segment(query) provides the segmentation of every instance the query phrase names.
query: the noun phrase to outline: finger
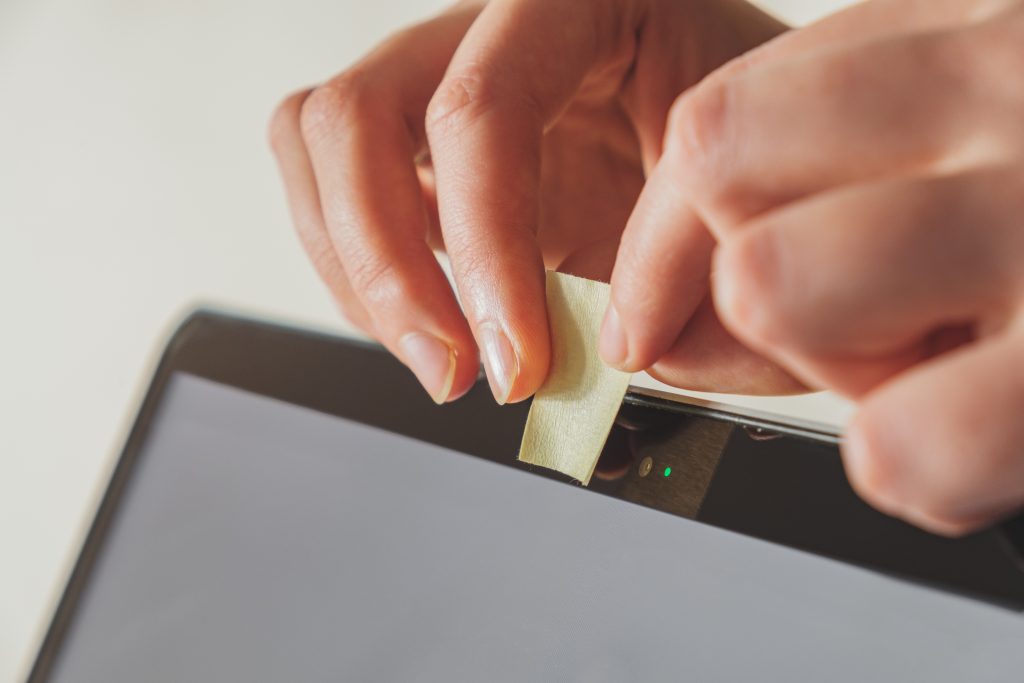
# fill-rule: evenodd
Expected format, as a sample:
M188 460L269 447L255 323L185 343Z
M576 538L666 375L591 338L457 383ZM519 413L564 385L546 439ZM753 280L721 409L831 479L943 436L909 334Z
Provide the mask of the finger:
M707 259L713 244L695 225L689 195L685 192L682 172L689 160L669 157L652 172L624 234L616 271L612 279L612 302L602 343L603 358L614 366L620 364L622 353L630 357L623 367L635 371L653 363L676 338L706 291L700 280L707 273ZM952 0L926 1L886 0L855 5L810 26L783 35L739 57L709 76L695 92L700 93L728 87L729 81L774 64L800 58L851 41L879 40L912 31L932 31L986 18L1000 9L999 3ZM724 196L708 210L713 218L726 209L738 209L729 219L752 214L782 199L771 192L751 199L749 183L730 179L734 171L725 164L724 173L715 168L699 178L697 195L712 199L719 190ZM755 184L771 179L787 190L781 197L795 197L829 185L830 179L814 168L796 186L786 186L783 179L775 179L773 168L751 179ZM792 136L794 117L785 119L785 135L777 134L759 142L776 143L783 148ZM678 137L689 110L677 108L672 115L675 126L669 137ZM829 160L818 147L801 142L816 164ZM779 92L793 92L787 82L770 94L771 103L778 109ZM737 185L735 191L752 204L735 203L727 190L731 182ZM747 136L737 136L734 143L744 150L752 143ZM797 172L810 167L805 158L792 162ZM734 172L741 180L756 172L742 169ZM863 172L854 169L842 178L854 178ZM778 161L774 153L765 160L768 167ZM750 110L760 117L760 103Z
M735 339L720 323L709 296L705 296L682 333L652 367L647 369L649 374L664 383L697 391L713 391L727 393L781 395L806 391L807 387L775 363L752 351ZM616 261L617 241L609 240L579 250L568 257L559 267L559 271L606 282Z
M971 91L960 66L954 66L954 33L930 33L856 44L751 68L734 78L710 81L682 96L671 112L663 164L682 187L703 220L720 238L728 237L738 224L769 209L829 188L873 178L956 168L976 159L971 132L980 123L963 103ZM969 93L963 98L948 98L950 91Z
M805 27L787 32L737 57L708 77L707 81L728 79L761 65L810 54L817 50L832 49L837 45L889 38L912 33L928 33L985 21L1016 5L1020 0L873 0L869 2L860 2L833 13Z
M415 130L408 125L412 110L424 106L461 34L450 25L471 20L460 15L443 17L398 37L347 72L314 91L302 107L301 126L316 178L328 234L358 299L370 315L381 342L412 369L434 400L440 403L462 394L475 382L478 365L475 343L444 273L427 243L429 221L414 160L420 145Z
M689 207L687 199L663 169L650 177L624 231L611 282L612 286L611 299L602 324L600 350L604 362L626 371L635 372L648 368L669 349L708 291L708 278L714 239Z
M950 176L903 179L846 187L768 213L745 225L716 252L714 283L717 309L727 327L745 343L767 355L781 359L803 377L855 395L933 352L932 332L1004 316L1023 280L1015 255L1024 250L1024 237L1016 220L1024 208L1024 173L1016 169L1002 168Z
M619 100L633 122L645 175L649 175L661 154L667 113L677 96L738 54L748 51L750 46L764 44L788 29L784 23L746 2L716 2L706 10L696 11L693 4L688 2L662 2L651 4L637 32L636 52L632 66L622 85ZM707 36L717 36L713 41Z
M328 235L321 210L320 199L314 174L300 129L300 114L302 106L311 91L304 90L285 99L274 113L270 128L271 145L278 163L285 188L292 220L303 246L320 277L328 287L337 305L348 320L372 336L374 332L372 320L354 293Z
M852 485L869 502L888 513L940 534L960 535L1015 511L1024 505L1024 422L1020 418L1024 411L1024 337L1002 336L964 348L919 367L867 397L851 426L843 450L845 466ZM984 386L984 395L972 389Z
M651 376L667 384L696 391L754 395L784 395L805 392L810 388L775 362L745 346L723 327L708 296L704 300L671 348L647 371Z
M649 171L661 153L666 113L677 96L725 61L732 60L709 78L728 78L756 65L787 58L815 49L826 48L855 40L875 39L912 32L933 31L983 20L1014 4L1018 0L873 0L833 13L809 26L782 34L787 27L776 19L744 3L722 3L721 12L695 12L685 3L676 3L661 7L658 17L643 22L633 70L623 89L623 102L637 124L637 135L643 151L645 168ZM723 15L736 26L742 27L741 45L760 45L735 58L737 47L724 41L721 45L709 46L698 62L688 47L716 30L715 24ZM691 39L680 40L680 26L685 26ZM665 74L664 63L679 65L671 74ZM742 17L735 18L731 12L742 12Z
M557 118L592 68L609 68L620 60L623 72L629 64L615 49L628 38L632 19L621 14L629 4L602 1L582 4L571 0L499 0L488 5L462 42L428 110L427 131L434 166L442 230L463 305L476 335L496 398L501 402L520 400L533 393L547 377L550 345L544 293L543 262L535 239L539 209L538 189L541 159L541 142L545 127Z

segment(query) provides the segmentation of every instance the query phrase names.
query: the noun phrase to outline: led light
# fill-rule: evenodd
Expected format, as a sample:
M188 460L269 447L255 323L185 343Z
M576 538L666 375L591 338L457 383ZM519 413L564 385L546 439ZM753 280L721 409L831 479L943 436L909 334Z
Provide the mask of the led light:
M672 468L670 467L665 467L663 474L665 478L670 476L672 472Z
M641 478L646 477L652 471L653 467L653 459L649 456L645 456L641 461L639 465L638 473Z

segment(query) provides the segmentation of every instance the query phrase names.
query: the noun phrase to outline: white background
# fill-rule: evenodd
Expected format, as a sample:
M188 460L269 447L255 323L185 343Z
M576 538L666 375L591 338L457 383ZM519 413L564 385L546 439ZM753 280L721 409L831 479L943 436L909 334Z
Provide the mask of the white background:
M291 0L287 2L204 0L5 0L0 3L0 683L19 680L25 672L110 470L166 332L196 302L210 302L338 330L342 327L291 233L275 171L265 143L265 120L282 94L332 75L396 28L434 12L445 3L434 0ZM846 3L841 0L778 0L764 4L792 22L804 22ZM783 411L841 420L847 408L833 400L815 397L773 405Z

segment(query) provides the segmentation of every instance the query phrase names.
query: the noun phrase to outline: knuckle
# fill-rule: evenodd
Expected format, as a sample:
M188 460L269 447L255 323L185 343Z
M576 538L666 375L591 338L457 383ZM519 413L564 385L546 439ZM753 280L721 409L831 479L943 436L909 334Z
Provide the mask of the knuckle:
M303 104L311 91L307 89L291 94L278 104L271 117L268 128L268 133L271 149L277 153L294 143L299 136L300 127L299 122Z
M944 34L942 42L942 64L947 72L951 72L965 89L975 86L980 78L984 79L986 92L1019 100L1021 96L1021 89L1018 80L1001 78L987 78L988 74L1020 73L1024 66L1024 3L1011 16L1001 17L976 24L966 31Z
M454 268L456 268L461 282L472 283L485 283L491 281L495 278L496 273L500 272L499 263L499 258L485 249L454 249L452 259Z
M304 246L308 257L316 272L320 274L322 280L331 288L339 281L343 281L344 275L332 246L325 240L314 239L303 230L299 230L299 239Z
M933 82L933 87L963 93L964 97L939 99L933 114L943 120L952 117L966 116L977 104L977 86L980 74L1003 73L1012 65L998 63L1006 54L996 36L983 40L973 40L972 31L958 31L919 37L915 43L912 63L920 73L928 74ZM992 93L998 93L1003 79L986 79L986 90L991 89L985 97L992 103Z
M666 135L666 149L673 153L673 158L682 161L689 172L685 174L687 180L698 185L700 192L721 186L724 156L729 142L729 127L731 88L727 80L705 84L680 96L674 103L669 114Z
M354 289L368 306L374 303L378 303L388 298L394 293L396 281L396 267L392 260L382 255L368 255L364 254L358 260L350 260L346 262L346 271Z
M530 228L519 223L501 222L495 224L498 230L481 240L480 233L465 223L455 222L452 230L444 237L453 272L460 283L472 283L482 286L508 278L515 280L522 278L524 272L541 272L531 270L542 266L541 256L536 249L534 234Z
M437 88L426 109L425 126L429 136L452 135L462 131L489 112L499 107L515 111L517 119L539 124L541 107L531 94L507 83L502 84L488 68L481 66L472 66L446 77Z
M358 258L352 258L353 254L343 258L348 279L353 289L368 311L372 313L396 306L402 308L412 306L422 298L422 284L415 276L416 271L414 253L418 249L413 245L403 246L395 245L391 248L370 253L361 249Z
M300 116L300 128L305 139L310 142L339 129L343 130L373 118L379 99L372 84L372 79L359 69L351 69L309 93L301 107Z
M480 73L469 72L445 78L429 102L426 112L426 127L429 132L443 133L448 130L462 128L478 116L486 108L489 97L487 93L486 82Z

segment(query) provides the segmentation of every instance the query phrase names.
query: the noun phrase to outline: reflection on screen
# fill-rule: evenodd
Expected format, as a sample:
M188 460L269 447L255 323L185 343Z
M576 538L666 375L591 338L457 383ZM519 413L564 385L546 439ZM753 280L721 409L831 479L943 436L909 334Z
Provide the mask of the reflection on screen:
M210 681L471 681L1006 680L1006 673L1024 671L1024 618L1004 610L904 584L875 574L732 534L347 421L180 374L172 380L54 669L52 681L82 683Z

